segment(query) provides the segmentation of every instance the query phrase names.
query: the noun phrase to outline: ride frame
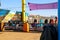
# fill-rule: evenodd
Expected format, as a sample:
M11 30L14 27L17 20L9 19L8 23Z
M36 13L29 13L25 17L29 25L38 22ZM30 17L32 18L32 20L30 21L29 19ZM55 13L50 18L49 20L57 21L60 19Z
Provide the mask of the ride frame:
M27 0L22 0L22 16L23 28L24 33L25 32L29 32L29 25L26 19L26 15L25 10L26 3L24 2ZM1 22L1 31L4 31L4 22Z

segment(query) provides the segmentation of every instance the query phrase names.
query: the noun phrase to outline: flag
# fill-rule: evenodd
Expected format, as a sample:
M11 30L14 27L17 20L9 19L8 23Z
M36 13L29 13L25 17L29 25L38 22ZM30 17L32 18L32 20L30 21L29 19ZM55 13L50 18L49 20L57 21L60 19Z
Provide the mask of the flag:
M40 4L28 3L29 7L30 10L34 10L43 9L57 9L58 7L58 2L54 2L54 3L42 4Z

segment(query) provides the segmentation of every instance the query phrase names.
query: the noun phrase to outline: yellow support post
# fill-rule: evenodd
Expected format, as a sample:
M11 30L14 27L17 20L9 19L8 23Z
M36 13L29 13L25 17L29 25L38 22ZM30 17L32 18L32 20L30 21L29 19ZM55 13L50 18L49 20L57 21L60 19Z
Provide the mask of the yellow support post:
M4 31L5 30L4 26L4 22L1 22L1 30Z
M0 24L0 31L4 31L4 22L1 21ZM1 8L1 0L0 2L0 10Z
M26 23L26 19L25 8L26 4L25 3L26 0L22 0L22 19L24 23L23 26L23 31L28 32L29 32L29 26L27 21Z
M22 0L22 16L23 18L22 19L25 24L25 0Z

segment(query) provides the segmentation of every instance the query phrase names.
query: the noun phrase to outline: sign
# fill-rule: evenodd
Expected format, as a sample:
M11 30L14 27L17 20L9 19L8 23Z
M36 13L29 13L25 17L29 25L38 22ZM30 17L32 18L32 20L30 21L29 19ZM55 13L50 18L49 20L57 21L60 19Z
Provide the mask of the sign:
M55 3L51 3L45 4L40 4L28 3L30 10L34 10L43 9L57 9L58 7L58 3L56 1Z

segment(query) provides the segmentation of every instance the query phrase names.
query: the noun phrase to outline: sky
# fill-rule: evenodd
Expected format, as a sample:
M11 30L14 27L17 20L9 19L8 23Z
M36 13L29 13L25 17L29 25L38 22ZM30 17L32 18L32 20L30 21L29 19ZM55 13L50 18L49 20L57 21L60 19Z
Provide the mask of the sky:
M47 16L58 16L58 9L50 9L38 10L34 10L30 11L29 9L28 2L38 4L44 4L49 3L58 2L58 0L26 0L26 12L30 15L34 15ZM22 11L22 0L0 0L1 4L1 8L4 9L12 10L13 12L13 10L16 11Z

